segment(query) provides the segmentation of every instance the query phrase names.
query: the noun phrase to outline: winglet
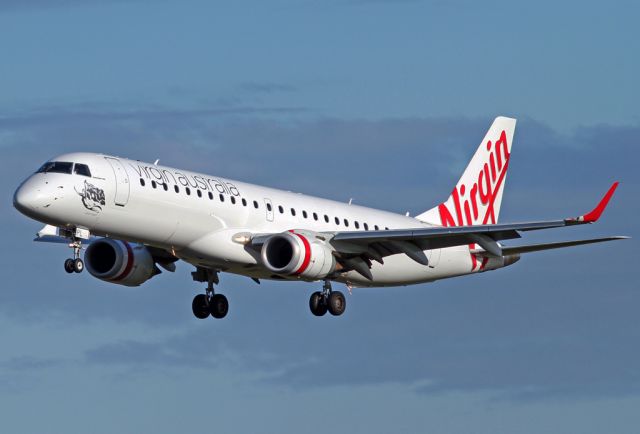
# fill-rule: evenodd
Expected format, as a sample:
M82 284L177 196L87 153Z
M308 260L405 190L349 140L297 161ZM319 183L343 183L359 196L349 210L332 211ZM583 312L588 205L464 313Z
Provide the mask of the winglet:
M604 196L593 210L575 219L569 219L569 222L582 223L593 223L597 221L600 217L607 205L615 191L619 183L620 182L615 181Z

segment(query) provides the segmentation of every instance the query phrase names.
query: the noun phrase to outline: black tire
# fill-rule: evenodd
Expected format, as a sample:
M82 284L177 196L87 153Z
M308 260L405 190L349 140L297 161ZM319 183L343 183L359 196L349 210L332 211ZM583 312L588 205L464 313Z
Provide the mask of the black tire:
M318 316L322 316L326 314L327 310L327 306L324 300L323 294L320 292L314 292L311 296L309 302L309 306L311 311L313 315Z
M83 261L79 258L75 258L77 259L73 260L73 271L76 273L81 273L84 269L84 265Z
M346 308L346 301L345 297L343 293L338 291L332 291L328 298L328 307L327 305L328 310L332 315L337 316L342 315Z
M224 295L220 294L215 294L212 298L209 303L209 311L211 315L215 318L219 319L223 318L227 315L229 308L229 304L227 299Z
M74 260L70 258L69 258L65 260L64 264L64 268L66 272L70 274L74 272Z
M195 317L199 319L207 319L210 313L209 310L209 305L206 294L199 294L194 297L192 304L192 310Z

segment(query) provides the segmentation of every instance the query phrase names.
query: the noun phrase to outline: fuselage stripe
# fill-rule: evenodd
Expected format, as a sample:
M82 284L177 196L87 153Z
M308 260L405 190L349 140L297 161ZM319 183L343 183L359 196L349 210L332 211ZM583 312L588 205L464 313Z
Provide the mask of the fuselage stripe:
M301 239L303 243L305 251L304 256L303 262L299 268L293 273L296 274L300 274L304 272L307 268L310 262L311 254L311 250L310 245L307 239L303 235L293 232L293 233Z

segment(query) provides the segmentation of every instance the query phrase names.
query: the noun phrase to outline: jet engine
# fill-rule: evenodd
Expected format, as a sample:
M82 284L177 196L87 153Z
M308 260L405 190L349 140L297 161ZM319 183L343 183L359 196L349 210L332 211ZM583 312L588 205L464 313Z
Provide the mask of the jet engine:
M262 261L265 267L277 275L298 276L304 279L312 280L324 278L336 270L336 261L331 246L311 232L305 231L290 231L270 236L262 246L261 255Z
M128 286L138 286L160 272L154 260L148 249L142 245L132 245L125 241L103 238L91 243L85 251L85 262L86 268L91 275L99 279L112 283Z

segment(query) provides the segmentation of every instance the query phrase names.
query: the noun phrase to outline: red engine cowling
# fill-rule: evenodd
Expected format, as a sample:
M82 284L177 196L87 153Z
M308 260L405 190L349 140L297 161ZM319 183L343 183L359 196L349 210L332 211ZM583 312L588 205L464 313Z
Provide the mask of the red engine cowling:
M296 275L304 279L314 280L323 278L332 273L336 270L336 261L333 253L333 249L322 240L317 238L314 233L308 232L292 231L274 235L267 239L262 248L261 253L262 262L273 273L281 275Z
M147 248L141 245L132 245L125 241L103 238L91 243L85 251L85 267L91 275L99 279L112 283L128 286L138 286L157 274L155 263Z

